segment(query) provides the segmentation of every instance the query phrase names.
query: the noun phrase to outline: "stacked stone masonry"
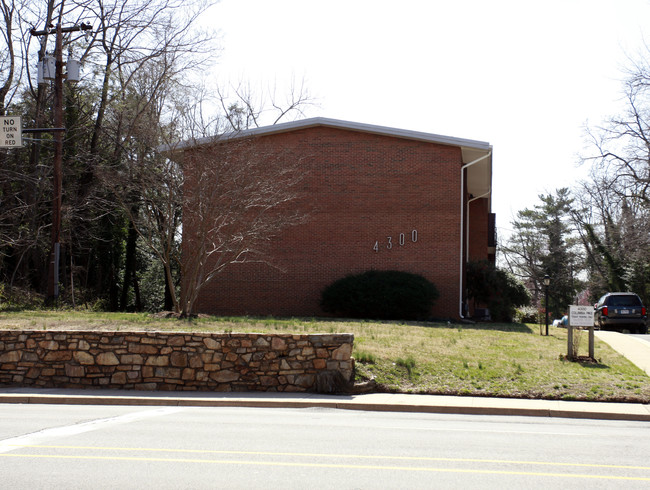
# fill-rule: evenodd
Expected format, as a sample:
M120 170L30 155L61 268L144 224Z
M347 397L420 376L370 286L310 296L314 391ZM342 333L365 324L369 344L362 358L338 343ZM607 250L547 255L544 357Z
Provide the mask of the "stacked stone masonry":
M352 356L353 334L313 334L309 335L275 334L236 334L141 332L37 331L2 330L0 334L0 385L72 388L99 388L178 391L183 390L208 391L271 391L296 392L313 390L320 373L339 372L348 383L352 379L354 361Z

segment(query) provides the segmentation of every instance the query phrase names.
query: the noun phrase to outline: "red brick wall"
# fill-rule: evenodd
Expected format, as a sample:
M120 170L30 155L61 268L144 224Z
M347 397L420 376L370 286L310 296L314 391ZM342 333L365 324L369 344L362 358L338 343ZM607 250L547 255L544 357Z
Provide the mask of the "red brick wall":
M323 314L319 307L320 294L324 287L345 275L371 270L402 270L423 275L436 285L441 294L432 311L435 317L457 317L459 300L460 195L461 148L325 127L316 127L262 137L259 144L277 145L290 150L296 158L301 158L305 176L300 188L306 197L303 206L310 209L308 222L289 228L270 241L269 260L273 266L257 263L235 264L229 266L210 284L204 288L197 304L197 311L218 314L229 314L314 316ZM472 206L472 221L479 217Z

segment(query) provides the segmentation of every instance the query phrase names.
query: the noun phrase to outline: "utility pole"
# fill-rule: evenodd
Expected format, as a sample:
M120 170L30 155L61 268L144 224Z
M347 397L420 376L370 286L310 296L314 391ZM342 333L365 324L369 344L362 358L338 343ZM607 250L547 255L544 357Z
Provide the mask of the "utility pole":
M49 264L49 275L47 293L47 303L58 300L59 293L59 273L62 191L62 170L63 142L65 131L63 119L63 82L64 78L63 67L63 34L93 29L91 25L86 23L64 28L59 22L55 27L39 31L33 29L29 32L33 36L46 36L50 34L55 34L55 49L54 53L55 61L54 92L54 126L51 130L54 136L53 187L53 204L50 263Z

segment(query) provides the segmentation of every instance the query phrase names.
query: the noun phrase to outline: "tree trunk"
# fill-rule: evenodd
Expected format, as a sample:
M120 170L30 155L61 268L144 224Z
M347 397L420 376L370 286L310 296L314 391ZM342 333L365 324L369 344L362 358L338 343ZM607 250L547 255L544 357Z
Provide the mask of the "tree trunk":
M138 235L133 223L130 219L125 254L125 259L124 272L120 304L120 311L126 311L128 304L128 294L130 286L135 279L136 259L136 248ZM133 215L137 215L137 209L132 209Z

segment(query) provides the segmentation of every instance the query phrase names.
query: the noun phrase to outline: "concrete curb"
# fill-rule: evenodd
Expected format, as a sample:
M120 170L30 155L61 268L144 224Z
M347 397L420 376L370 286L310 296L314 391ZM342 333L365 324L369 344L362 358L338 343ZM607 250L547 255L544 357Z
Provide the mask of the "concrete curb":
M82 390L45 390L39 391L12 388L14 389L0 389L0 403L23 404L113 405L146 406L227 407L278 408L321 408L368 411L454 414L526 416L543 417L639 421L650 421L650 405L636 404L514 399L373 393L369 394L344 396L308 394L228 394L197 393L178 395L154 393L113 393L105 391L89 393Z

